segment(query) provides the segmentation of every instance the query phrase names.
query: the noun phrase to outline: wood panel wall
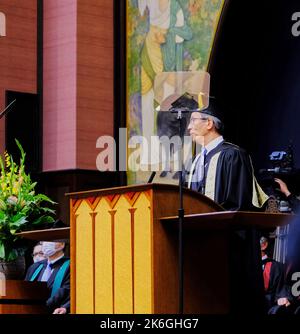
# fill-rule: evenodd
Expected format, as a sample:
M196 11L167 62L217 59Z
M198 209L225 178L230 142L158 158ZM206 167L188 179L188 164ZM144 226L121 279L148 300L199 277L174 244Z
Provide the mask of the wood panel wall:
M113 84L114 76L113 5L113 0L63 0L48 0L44 2L43 87L43 171L52 171L81 169L96 170L96 159L99 151L96 147L97 137L104 135L113 135L114 121ZM7 36L0 38L0 110L5 108L5 90L12 90L31 93L37 93L37 0L20 1L14 0L0 0L0 11L6 14L7 28ZM5 142L5 123L3 118L0 122L0 150L4 150Z
M76 120L77 124L77 146L76 151L77 157L76 162L77 168L84 169L96 169L96 158L99 151L96 147L97 138L102 135L109 135L113 136L113 110L114 106L113 101L113 82L114 78L113 53L113 0L78 0L77 45L77 116Z
M44 36L43 55L44 59L43 80L43 171L51 171L69 169L76 169L76 103L77 41L77 5L75 0L48 0L44 2Z
M72 169L81 169L96 170L96 159L99 151L96 147L97 138L102 135L113 135L113 0L77 0L66 0L62 3L58 0L46 0L44 4L44 128L43 160L45 171Z

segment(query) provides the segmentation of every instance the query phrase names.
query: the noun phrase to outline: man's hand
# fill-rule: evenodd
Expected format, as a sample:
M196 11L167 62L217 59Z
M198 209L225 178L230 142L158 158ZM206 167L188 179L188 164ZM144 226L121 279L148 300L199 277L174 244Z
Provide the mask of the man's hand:
M277 301L277 303L280 307L281 306L285 305L287 308L290 304L289 300L285 297L281 298L280 297Z
M66 314L67 313L67 309L63 307L59 308L56 308L53 313L54 314Z

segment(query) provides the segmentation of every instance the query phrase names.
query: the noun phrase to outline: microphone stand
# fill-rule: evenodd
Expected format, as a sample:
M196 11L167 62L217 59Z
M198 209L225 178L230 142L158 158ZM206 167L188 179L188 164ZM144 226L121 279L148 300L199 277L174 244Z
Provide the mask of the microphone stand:
M179 122L179 135L182 141L182 144L180 145L179 154L180 169L179 174L179 198L178 221L178 276L179 288L178 286L179 305L178 303L179 314L183 314L184 306L184 263L183 250L184 246L183 241L183 233L184 215L183 194L183 135L184 137L183 128L183 113L190 113L196 110L189 110L186 108L177 108L175 107L170 109L170 113L177 113L177 119Z
M8 112L10 107L16 102L16 99L12 101L0 114L0 119Z
M180 148L179 157L180 164L179 183L179 206L178 213L179 229L178 234L179 240L179 255L178 253L179 259L179 313L183 315L184 299L184 279L183 264L184 266L183 259L183 227L184 217L183 194L183 150L182 143ZM182 129L182 111L178 110L177 118L179 122L179 134L181 139L183 138Z

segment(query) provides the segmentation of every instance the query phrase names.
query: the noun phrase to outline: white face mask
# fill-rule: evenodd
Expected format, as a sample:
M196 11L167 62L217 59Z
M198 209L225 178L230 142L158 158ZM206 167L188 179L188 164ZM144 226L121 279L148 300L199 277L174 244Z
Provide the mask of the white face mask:
M40 255L37 255L33 257L34 264L35 263L46 259L45 258L45 257Z
M61 248L56 248L56 243L54 242L43 242L42 246L42 250L44 254L46 257L50 257L61 250Z

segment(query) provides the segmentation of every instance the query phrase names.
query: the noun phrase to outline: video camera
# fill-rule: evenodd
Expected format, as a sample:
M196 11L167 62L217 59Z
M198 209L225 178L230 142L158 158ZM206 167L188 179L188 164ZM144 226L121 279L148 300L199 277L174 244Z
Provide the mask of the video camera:
M293 149L292 145L289 145L288 149L285 151L276 151L272 152L269 156L269 160L272 164L272 168L264 169L262 169L258 172L263 173L285 174L291 174L294 170L294 158Z
M276 177L281 179L288 184L292 183L291 181L295 178L294 157L293 148L291 143L285 151L273 151L269 156L269 161L271 165L271 168L262 169L258 170L261 175L262 183L265 187L267 193L272 195L276 197L277 204L279 211L284 212L290 212L291 210L289 204L286 200L285 196L280 192L278 182L277 184L274 180Z

